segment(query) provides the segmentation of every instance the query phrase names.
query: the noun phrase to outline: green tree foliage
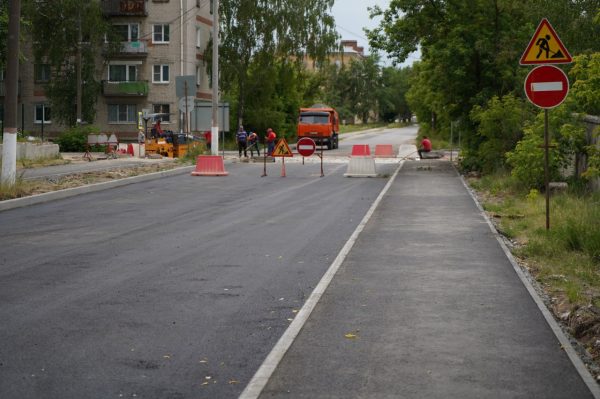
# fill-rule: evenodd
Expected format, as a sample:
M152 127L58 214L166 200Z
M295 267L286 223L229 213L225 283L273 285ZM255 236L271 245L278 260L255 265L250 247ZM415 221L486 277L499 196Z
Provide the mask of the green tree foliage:
M536 120L525 128L523 139L519 141L514 149L506 154L507 160L512 167L511 174L525 189L542 189L544 186L544 151L542 147L544 141L543 137L544 127L543 118L541 113ZM556 180L559 175L559 166L554 152L551 150L549 163L551 180ZM556 145L555 141L552 144Z
M81 26L82 46L82 78L83 82L82 107L83 120L91 122L95 117L95 106L100 90L100 84L97 79L96 67L98 56L103 51L106 34L111 33L110 26L103 17L100 2L84 0L55 0L51 1L25 1L23 10L30 23L30 32L32 39L35 62L50 65L52 76L46 88L46 94L52 107L53 119L70 126L76 124L76 56L79 43L79 26Z
M600 0L573 1L565 0L534 0L526 2L518 2L511 0L391 0L386 11L376 7L371 10L371 15L383 17L379 27L368 32L371 47L385 51L399 62L403 61L413 52L419 49L422 56L421 62L415 65L407 98L412 109L418 115L422 130L436 130L448 134L450 121L461 120L466 162L476 167L490 164L480 159L490 159L489 151L502 151L507 147L498 143L485 144L489 137L481 136L479 124L483 119L470 119L476 116L482 116L480 112L471 112L475 106L484 109L492 97L502 98L508 94L523 98L523 81L529 69L518 65L518 61L542 17L548 17L572 55L600 49L600 27L592 22L600 6ZM496 158L502 159L502 152Z
M514 148L523 135L522 129L524 122L531 119L534 115L532 107L523 100L507 94L504 98L492 97L484 107L476 106L472 109L470 117L477 124L477 136L481 141L478 160L479 164L477 168L486 173L505 168L505 154Z
M571 78L575 80L571 88L568 101L574 102L572 108L587 114L600 116L600 51L589 55L581 55L574 57L574 65L569 74Z
M0 0L0 70L4 68L7 56L7 50L8 28L8 0Z
M408 123L413 115L406 99L406 95L409 88L409 79L412 69L411 67L406 68L384 67L381 73L381 81L382 83L378 98L379 102L379 112L380 118L387 122L392 122L398 119Z
M380 68L378 64L379 59L375 54L358 60L352 60L347 70L347 77L345 97L349 110L354 114L359 115L363 123L367 123L371 112L377 109L378 99L381 89Z
M220 56L221 86L227 93L236 93L237 99L238 118L240 122L245 115L245 104L251 96L255 96L257 92L249 92L251 72L260 69L273 70L269 67L277 60L295 60L296 65L300 66L306 54L321 63L330 50L336 47L337 35L333 18L329 13L334 0L289 0L284 2L265 0L224 0L220 2L221 30ZM261 97L257 100L267 103L273 103L274 98ZM270 75L263 83L276 78ZM291 76L299 76L296 71Z

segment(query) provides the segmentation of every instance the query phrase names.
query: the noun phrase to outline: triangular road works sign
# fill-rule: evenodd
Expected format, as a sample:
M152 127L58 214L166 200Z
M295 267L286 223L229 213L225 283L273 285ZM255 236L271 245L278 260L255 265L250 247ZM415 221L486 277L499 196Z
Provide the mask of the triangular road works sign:
M273 151L272 156L275 157L293 157L293 154L285 139L281 138L277 143Z
M548 20L545 17L540 23L535 32L530 42L520 60L520 65L545 64L551 64L572 63L572 58Z

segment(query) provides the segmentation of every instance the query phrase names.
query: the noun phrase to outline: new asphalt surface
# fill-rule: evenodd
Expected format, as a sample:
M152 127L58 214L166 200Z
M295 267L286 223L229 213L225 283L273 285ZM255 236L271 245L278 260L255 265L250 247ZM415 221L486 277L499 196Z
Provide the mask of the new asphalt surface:
M269 379L259 398L598 398L598 388L580 362L576 367L568 355L565 337L555 335L556 324L547 319L525 285L490 225L452 165L442 161L406 162L301 331Z
M450 162L432 160L406 162L369 220L305 324L258 396L266 398L599 398L598 387L575 356L564 336L525 281Z

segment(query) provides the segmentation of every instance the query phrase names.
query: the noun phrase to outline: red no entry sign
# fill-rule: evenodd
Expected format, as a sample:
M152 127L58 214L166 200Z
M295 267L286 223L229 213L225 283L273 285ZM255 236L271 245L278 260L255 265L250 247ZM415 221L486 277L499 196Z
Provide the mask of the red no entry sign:
M298 140L297 145L297 149L299 154L305 157L307 157L311 156L314 152L316 148L316 145L314 141L310 138L305 137Z
M553 108L561 104L567 96L569 89L569 82L565 73L560 69L554 66L549 65L545 65L534 68L528 75L525 81L525 91L528 98L534 105L544 109Z

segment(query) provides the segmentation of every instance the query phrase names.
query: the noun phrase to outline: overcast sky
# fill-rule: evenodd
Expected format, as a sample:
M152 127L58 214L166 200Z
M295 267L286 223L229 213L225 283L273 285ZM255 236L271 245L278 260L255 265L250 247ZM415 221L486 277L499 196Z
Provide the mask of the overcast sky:
M373 20L369 18L369 14L366 8L378 5L384 10L388 8L390 0L335 0L332 10L337 26L337 30L343 40L357 40L359 46L364 46L366 55L371 53L366 36L362 27L372 29L378 26L379 19ZM414 60L418 59L418 55L411 55L404 65L410 65ZM382 61L385 57L385 54L381 53Z

